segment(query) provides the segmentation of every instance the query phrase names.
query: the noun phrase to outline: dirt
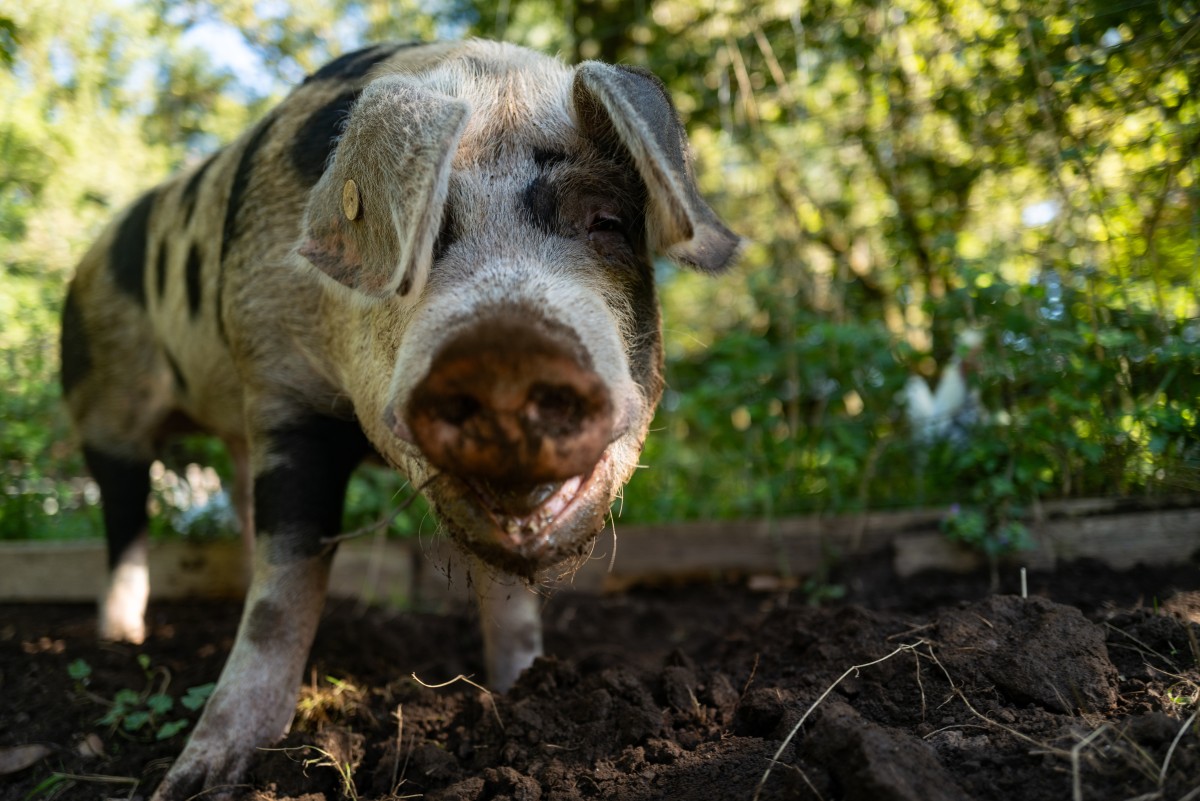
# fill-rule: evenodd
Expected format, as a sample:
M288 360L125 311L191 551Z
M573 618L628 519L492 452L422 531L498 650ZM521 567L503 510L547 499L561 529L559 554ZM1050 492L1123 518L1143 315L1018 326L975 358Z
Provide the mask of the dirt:
M635 589L611 598L559 593L545 604L548 658L538 662L506 696L492 696L463 681L432 688L461 674L479 674L480 642L471 613L436 615L332 604L321 623L292 733L277 749L259 752L239 801L425 798L435 801L567 801L575 799L868 799L875 801L1126 799L1200 799L1200 574L1195 565L1117 573L1091 563L1030 577L1030 598L988 592L987 576L926 575L900 582L880 560L851 567L832 579L845 597L816 607L799 589L754 589L746 582ZM0 774L0 801L34 798L147 798L181 748L188 729L173 735L162 723L197 718L179 702L189 689L215 680L235 636L237 604L154 603L150 611L151 636L144 647L97 644L92 635L93 609L78 605L0 605ZM135 732L99 722L120 690L147 695L163 688L176 705Z

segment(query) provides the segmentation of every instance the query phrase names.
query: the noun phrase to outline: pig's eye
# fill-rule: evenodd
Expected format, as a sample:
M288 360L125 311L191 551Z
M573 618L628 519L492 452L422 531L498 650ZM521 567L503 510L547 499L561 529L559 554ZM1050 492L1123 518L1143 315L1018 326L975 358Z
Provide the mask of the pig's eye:
M588 210L585 227L588 243L595 253L606 261L624 264L634 257L630 229L626 221L616 213L615 204L597 203Z
M625 233L624 225L621 219L615 215L603 212L597 212L592 215L587 226L587 231L590 239L595 239L598 235L615 234L623 237Z

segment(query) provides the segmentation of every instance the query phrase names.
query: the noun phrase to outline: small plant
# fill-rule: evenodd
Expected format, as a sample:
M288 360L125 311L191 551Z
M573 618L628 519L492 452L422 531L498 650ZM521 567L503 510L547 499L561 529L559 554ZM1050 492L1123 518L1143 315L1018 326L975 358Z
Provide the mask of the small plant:
M1031 548L1033 544L1032 536L1024 524L1014 520L1004 520L990 525L985 512L972 508L963 508L954 503L941 525L943 532L952 540L981 551L991 559Z
M353 778L355 767L351 762L344 759L340 760L328 751L315 746L307 746L319 756L304 759L302 764L305 770L310 767L325 767L332 768L338 775L341 785L341 790L344 797L354 801L358 800L357 790Z
M1166 697L1173 705L1183 708L1190 708L1200 703L1200 685L1188 680L1184 680L1167 688Z
M145 675L145 685L140 691L129 688L119 689L110 700L86 690L93 668L84 660L78 658L68 665L68 674L76 683L76 688L92 700L107 707L108 711L96 722L127 735L148 735L157 741L172 738L189 725L190 721L187 717L168 719L177 702L167 692L170 682L170 674L163 666L152 667L150 657L142 653L136 658ZM215 687L214 683L187 688L179 703L188 711L197 711L202 707Z
M365 696L364 690L350 682L331 676L324 677L327 686L318 684L314 675L311 683L302 687L297 704L295 725L297 729L305 731L318 731L336 717L343 717L352 715L359 709Z
M1030 530L1021 522L976 508L964 508L954 503L940 526L950 540L983 553L988 563L993 592L997 589L999 584L998 564L1000 557L1032 548L1034 544Z
M261 749L269 751L279 751L292 760L300 763L306 777L309 767L330 768L337 774L342 796L351 801L358 801L357 789L353 778L356 769L362 758L362 736L342 732L339 734L329 734L324 739L324 746L312 744L274 749ZM313 753L317 756L306 756Z
M76 683L76 689L81 690L86 686L91 675L92 670L90 665L86 661L81 658L77 658L68 665L68 674Z

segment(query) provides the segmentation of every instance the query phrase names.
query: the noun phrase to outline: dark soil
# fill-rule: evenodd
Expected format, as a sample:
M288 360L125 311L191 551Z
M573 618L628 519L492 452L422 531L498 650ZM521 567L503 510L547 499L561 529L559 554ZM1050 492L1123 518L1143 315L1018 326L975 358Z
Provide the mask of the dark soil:
M836 578L846 598L816 608L797 590L750 590L745 583L637 589L613 598L559 594L545 607L549 659L538 662L506 696L490 697L463 681L437 688L421 686L479 672L480 643L471 614L439 616L330 605L318 633L293 732L280 748L257 755L242 801L423 798L447 801L568 801L572 799L753 799L761 781L761 799L992 799L1034 801L1125 799L1200 800L1200 571L1193 567L1115 573L1092 563L1030 578L1030 599L987 593L987 577L928 575L900 583L879 563L859 566ZM146 798L182 746L186 731L155 743L156 719L135 735L97 723L118 691L161 687L178 700L189 688L215 680L235 634L237 605L158 603L151 606L151 638L143 648L97 644L92 635L93 609L77 605L0 606L0 764L22 754L8 747L44 743L47 753L31 766L0 776L0 798ZM71 679L67 665L82 658L92 669L86 680ZM197 717L177 704L163 720Z

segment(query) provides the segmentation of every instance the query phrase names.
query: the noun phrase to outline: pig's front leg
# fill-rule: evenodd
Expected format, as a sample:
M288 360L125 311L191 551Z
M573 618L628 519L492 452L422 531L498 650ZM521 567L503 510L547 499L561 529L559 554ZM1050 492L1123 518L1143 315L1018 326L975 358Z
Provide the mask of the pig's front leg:
M488 686L494 691L505 692L512 687L523 670L530 666L543 652L541 617L542 598L518 578L489 569L477 560L473 560L472 581L479 604L488 682Z
M256 747L274 742L286 734L291 722L302 673L323 603L330 559L320 556L285 565L270 565L270 542L259 542L255 570L235 643L212 696L189 742L154 796L155 801L178 801L212 789L212 798L224 798L221 788L232 789L241 780Z
M322 540L336 534L340 526L346 481L364 450L362 434L355 426L325 418L316 418L288 430L270 432L257 464L267 466L254 479L255 523L258 539L253 577L232 651L202 716L187 745L156 792L153 801L182 801L202 793L205 799L222 799L243 777L256 748L279 740L290 727L302 673L323 606L334 548Z

